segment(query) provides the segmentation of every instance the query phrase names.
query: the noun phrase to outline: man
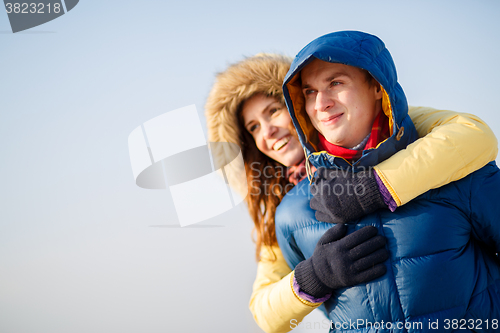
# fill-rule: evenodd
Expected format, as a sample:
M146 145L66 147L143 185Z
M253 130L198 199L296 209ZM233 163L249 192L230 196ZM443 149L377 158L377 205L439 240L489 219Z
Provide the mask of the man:
M331 222L343 221L327 209L331 200L341 201L344 196L356 197L357 204L349 206L354 210L377 207L391 206L391 195L371 196L369 188L384 182L384 176L369 169L417 139L417 133L408 113L406 98L398 82L394 63L383 42L375 36L355 31L330 33L314 40L297 55L284 82L284 94L293 122L306 153L306 160L319 170L312 180L314 196L311 206L321 214L316 214L309 204L311 185L307 180L300 183L284 197L276 213L276 232L279 245L288 264L293 269L297 295L313 305L324 301L325 313L332 322L332 329L366 332L371 329L386 331L450 331L461 327L467 330L498 331L500 316L500 266L496 253L500 252L500 206L497 202L500 192L500 171L494 162L458 181L426 193L394 211L378 210L353 222L350 226L321 222L316 217ZM369 226L386 238L390 257L385 263L387 274L363 285L351 277L373 269L363 260L357 260L366 254L366 248L338 242L345 234ZM352 173L351 182L337 182L328 170ZM350 252L348 258L336 254ZM343 267L353 267L353 272L346 271Z

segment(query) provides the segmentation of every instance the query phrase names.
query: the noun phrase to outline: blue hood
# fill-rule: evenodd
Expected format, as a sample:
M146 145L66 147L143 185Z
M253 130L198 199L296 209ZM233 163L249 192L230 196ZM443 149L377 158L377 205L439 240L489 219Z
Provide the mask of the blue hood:
M360 170L378 164L417 139L417 132L408 114L408 106L405 94L397 81L397 75L395 65L389 52L382 41L377 37L366 33L355 31L342 31L328 34L315 39L299 52L292 63L283 85L284 98L301 143L310 162L316 167L337 168ZM300 77L300 71L315 58L328 62L345 64L366 70L376 79L383 89L384 93L382 107L389 120L391 131L391 136L380 144L376 148L365 150L361 158L352 165L343 158L329 154L325 151L318 151L318 137L317 133L304 109L304 98L302 92Z

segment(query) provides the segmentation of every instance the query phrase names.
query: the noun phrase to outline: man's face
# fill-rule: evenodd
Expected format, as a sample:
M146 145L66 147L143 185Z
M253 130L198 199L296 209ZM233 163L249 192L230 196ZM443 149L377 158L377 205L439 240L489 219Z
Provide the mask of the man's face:
M366 77L365 72L358 68L342 64L325 62L316 58L301 71L302 89L305 99L305 107L313 125L329 142L342 147L351 148L359 144L370 132L374 121L381 109L382 92L378 84L370 84Z

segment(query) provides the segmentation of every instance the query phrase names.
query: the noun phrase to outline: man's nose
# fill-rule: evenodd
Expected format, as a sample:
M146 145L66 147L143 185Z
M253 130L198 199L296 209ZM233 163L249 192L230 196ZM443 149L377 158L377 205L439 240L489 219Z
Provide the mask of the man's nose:
M317 111L326 111L330 109L333 106L334 102L332 98L330 97L328 93L324 92L318 92L316 96L315 107Z

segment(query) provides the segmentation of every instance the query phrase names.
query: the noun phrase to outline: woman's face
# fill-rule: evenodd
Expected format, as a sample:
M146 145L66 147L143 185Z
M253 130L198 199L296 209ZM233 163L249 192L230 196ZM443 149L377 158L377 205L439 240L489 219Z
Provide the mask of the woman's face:
M293 128L290 116L285 106L274 98L259 94L250 98L243 104L242 111L242 115L245 129L253 136L257 147L261 152L280 163L286 166L291 166L299 163L304 157L304 152L296 136L291 132Z

